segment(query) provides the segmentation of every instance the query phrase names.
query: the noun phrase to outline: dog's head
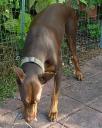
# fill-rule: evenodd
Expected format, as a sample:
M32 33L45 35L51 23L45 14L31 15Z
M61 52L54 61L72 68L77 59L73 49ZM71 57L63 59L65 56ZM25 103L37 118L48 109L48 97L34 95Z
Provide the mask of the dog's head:
M37 76L28 76L24 73L22 69L17 67L14 67L15 72L17 76L17 81L20 93L21 99L24 105L24 117L27 122L29 122L33 120L34 119L36 119L37 113L37 105L41 97L42 89L42 87L39 81Z

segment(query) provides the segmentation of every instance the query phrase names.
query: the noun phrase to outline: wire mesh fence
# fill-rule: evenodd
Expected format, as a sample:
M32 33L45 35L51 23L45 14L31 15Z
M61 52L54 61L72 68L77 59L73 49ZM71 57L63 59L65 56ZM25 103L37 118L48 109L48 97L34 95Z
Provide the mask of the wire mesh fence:
M84 11L82 11L78 10L79 19L78 22L78 26L76 40L77 48L77 52L81 61L81 63L84 62L89 59L98 55L102 53L102 48L101 50L102 43L101 39L102 31L102 7L97 5L96 10L97 10L95 14L89 15L88 16L86 8ZM63 45L62 43L62 56L65 63L66 64L69 66L71 61L70 60L70 54L68 49L67 51L67 45L65 44Z
M1 0L0 3L0 100L1 100L6 97L13 95L11 90L15 90L15 85L14 87L15 82L12 70L12 65L16 64L15 63L15 62L18 40L19 35L17 31L18 31L19 27L16 25L18 25L17 18L18 18L17 15L18 11L14 10L14 6L13 8L14 3L11 2L13 1L7 0Z
M34 9L29 10L27 7L27 2L25 3L25 7L24 9L24 4L22 4L20 0L1 0L0 3L0 92L1 92L7 88L7 92L5 93L6 97L10 94L7 93L10 91L10 87L11 88L15 90L14 83L15 85L14 75L12 71L12 66L20 59L19 52L22 48L24 43L25 36L28 30L28 27L30 23L31 19L31 14L36 15L36 13ZM100 45L101 45L100 41L101 33L101 28L100 30L102 23L101 25L102 17L102 6L98 6L100 7L97 7L97 12L95 16L93 17L87 17L86 12L84 12L78 11L80 19L79 17L79 19L77 35L77 49L79 56L83 56L80 58L85 58L82 60L89 58L90 54L90 51L94 50L93 51L91 54L91 58L93 54L96 55L101 53ZM67 50L66 38L63 42L62 47L62 54L63 62L67 65L71 64L70 63L70 56L68 48ZM96 50L96 54L95 52Z
M4 0L0 2L0 32L1 30L0 35L0 77L1 77L3 73L5 75L9 73L11 69L10 67L15 63L16 53L17 46L19 37L19 32L18 34L19 29L20 29L18 25L19 23L17 19L18 17L17 18L16 13L18 12L14 11L14 9L12 1L6 0Z

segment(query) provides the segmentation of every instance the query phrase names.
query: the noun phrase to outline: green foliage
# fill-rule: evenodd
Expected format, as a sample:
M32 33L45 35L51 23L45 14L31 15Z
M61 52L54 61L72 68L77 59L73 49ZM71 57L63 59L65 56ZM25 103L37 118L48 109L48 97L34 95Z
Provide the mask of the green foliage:
M16 37L16 34L20 36L17 36L18 44L19 42L20 49L22 48L24 43L20 40L21 24L21 12L17 18L14 18L14 15L16 14L13 14L12 9L14 8L15 10L18 9L20 10L20 4L21 0L0 0L0 20L1 18L0 22L1 32L5 34L6 38L8 35L9 39L10 37L15 35ZM0 100L4 100L4 99L14 95L15 90L16 92L15 80L14 76L9 75L6 79L2 79L1 77L0 82L1 86L0 87ZM44 9L51 4L56 3L58 1L60 2L58 3L65 3L65 0L30 0L26 0L28 4L28 8L30 9L33 5L37 12L38 13ZM95 38L99 38L100 34L99 24L89 24L87 25L89 32L90 36ZM31 20L30 13L29 15L26 11L24 14L24 33L27 33L28 31ZM102 4L102 0L80 0L80 2L84 4L88 7L98 4ZM65 43L63 43L62 50L63 53L64 51L64 63L66 64L68 63L67 52L67 47ZM78 5L77 0L72 0L72 6L76 9L78 9ZM72 70L65 66L64 69L63 68L65 74L70 74ZM1 36L3 39L4 40L4 35L2 34L3 36ZM85 26L84 29L86 30ZM2 40L1 38L0 41ZM11 83L10 81L11 79Z
M84 4L85 6L86 4L87 9L92 8L97 5L101 5L102 4L102 0L80 0L80 3ZM80 8L79 7L77 1L78 0L72 0L72 7L76 9Z
M44 9L49 5L57 2L55 1L57 0L41 0L37 1L35 8L37 12L38 13Z
M80 2L86 5L87 5L87 0L80 0Z
M7 6L8 8L8 6L16 8L20 8L19 1L20 0L0 0L0 7L6 6L5 7Z
M78 4L76 0L72 0L71 2L72 6L74 9L78 9Z
M24 31L25 33L28 32L30 23L31 23L31 18L30 14L26 13L24 13L24 25L25 23L24 28L25 26ZM19 16L19 25L21 21L21 13Z
M7 77L2 79L1 77L0 80L0 102L5 100L6 99L10 97L13 97L15 94L17 88L16 87L15 77L12 75L11 75L7 76Z
M20 32L20 28L21 24L20 26L21 17L21 13L19 16L19 19L15 19L11 18L7 20L4 24L5 30L9 31L10 32L19 34ZM25 21L24 20L25 25L23 26L25 26L24 31L25 33L29 31L28 30L31 20L30 14L24 13L24 17Z
M29 3L29 8L31 8L34 4L36 0L29 0L28 3L29 1L28 5Z
M15 19L13 19L13 18L12 8L16 7L14 8L19 8L20 7L19 4L19 0L0 0L0 6L1 10L0 19L2 19L1 25L2 24L3 25L5 29L11 32L11 31L15 32L17 32L19 31L15 28L18 28L19 24L17 20ZM11 30L10 29L11 26Z
M89 24L87 25L89 33L92 38L96 38L96 39L100 37L101 33L100 26L97 22L97 24Z
M19 0L15 0L14 3L14 8L17 8L15 9L20 8Z
M94 6L98 4L102 4L102 0L80 0L80 2L81 2L87 6L88 8L92 8Z
M12 33L19 33L20 31L20 25L18 20L16 19L11 19L7 20L4 24L5 30L6 30Z
M8 0L0 0L0 6L6 6L8 4Z
M9 32L14 33L20 34L21 28L21 15L20 13L18 17L16 20L13 16L14 14L12 12L12 8L19 9L20 9L20 0L0 0L0 9L1 7L4 9L1 9L1 13L2 12L0 16L0 19L2 19L3 16L3 23L1 20L0 22L5 29L6 30ZM29 5L29 7L30 9L33 5L36 10L37 12L38 13L44 9L51 4L55 3L58 1L56 0L30 0L28 1L26 0ZM30 14L29 14L25 12L24 15L24 33L27 33L28 31L31 20ZM97 4L98 3L102 3L102 0L80 0L81 3L83 3L88 6ZM78 5L77 0L72 0L72 7L76 9L78 9ZM92 30L92 26L89 25L88 28L90 30L92 35L93 35L96 33L93 31ZM66 0L58 0L59 3L65 3ZM93 28L97 31L98 31L97 27L98 29L98 27L93 26ZM99 32L96 32L97 33Z
M69 66L64 67L63 65L62 69L65 76L66 76L72 75L73 71L72 73L72 68Z
M57 0L29 0L28 4L29 4L29 9L35 4L35 7L34 7L36 9L37 13L38 13L47 7L49 5L57 2ZM65 0L58 0L59 3L65 3ZM36 3L36 4L35 4Z
M20 14L18 19L12 19L14 18L8 19L6 22L5 21L3 25L5 29L6 30L11 33L14 34L18 35L16 37L16 41L17 39L19 43L18 44L19 48L22 49L24 45L24 43L21 39L21 34L22 34L21 31L21 14ZM31 18L30 14L26 13L24 13L24 34L23 32L24 35L22 35L24 38L23 40L25 40L25 35L27 33L29 29L29 26L31 22Z
M20 42L21 36L21 20L20 5L20 0L0 0L0 11L1 9L0 18L1 19L0 22L0 23L2 27L2 33L4 33L2 38L6 39L9 33L13 35L16 35L16 40L18 40L18 42L22 44L19 45L21 49L22 47L23 46L21 41ZM24 15L24 33L27 33L28 31L31 20L31 18L30 14L29 14L25 12ZM16 17L16 12L18 13ZM2 40L1 37L0 40ZM13 9L15 10L12 10Z
M58 0L59 3L65 3L66 0Z

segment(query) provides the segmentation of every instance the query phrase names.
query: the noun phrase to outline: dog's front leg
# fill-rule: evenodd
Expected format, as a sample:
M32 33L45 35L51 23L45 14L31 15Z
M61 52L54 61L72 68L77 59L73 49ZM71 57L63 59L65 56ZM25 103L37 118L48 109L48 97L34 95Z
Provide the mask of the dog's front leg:
M54 88L53 93L51 99L51 105L49 113L49 117L51 121L55 121L57 119L58 111L58 101L59 91L61 76L61 75L60 71L61 73L60 69L57 69L56 76L55 74L54 81Z

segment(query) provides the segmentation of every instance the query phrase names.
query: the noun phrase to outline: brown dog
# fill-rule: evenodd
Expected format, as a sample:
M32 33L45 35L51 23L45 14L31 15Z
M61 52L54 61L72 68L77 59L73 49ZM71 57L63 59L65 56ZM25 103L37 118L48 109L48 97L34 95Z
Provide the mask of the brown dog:
M43 84L48 81L48 80L54 76L54 87L53 94L51 100L51 107L49 113L49 118L53 121L57 118L58 110L58 99L61 76L61 72L60 74L61 68L61 42L65 34L65 32L68 38L68 45L70 49L72 55L72 59L75 66L75 71L76 77L80 80L84 79L80 69L78 58L76 54L76 44L75 40L77 25L77 17L74 10L69 6L68 6L61 4L53 4L46 9L38 15L34 21L32 21L26 40L24 48L24 53L22 61L22 69L20 68L15 67L15 71L17 75L18 79L17 80L19 87L21 99L24 105L24 117L27 122L29 122L36 118L37 114L37 106L39 101L41 97L42 88L42 84Z

